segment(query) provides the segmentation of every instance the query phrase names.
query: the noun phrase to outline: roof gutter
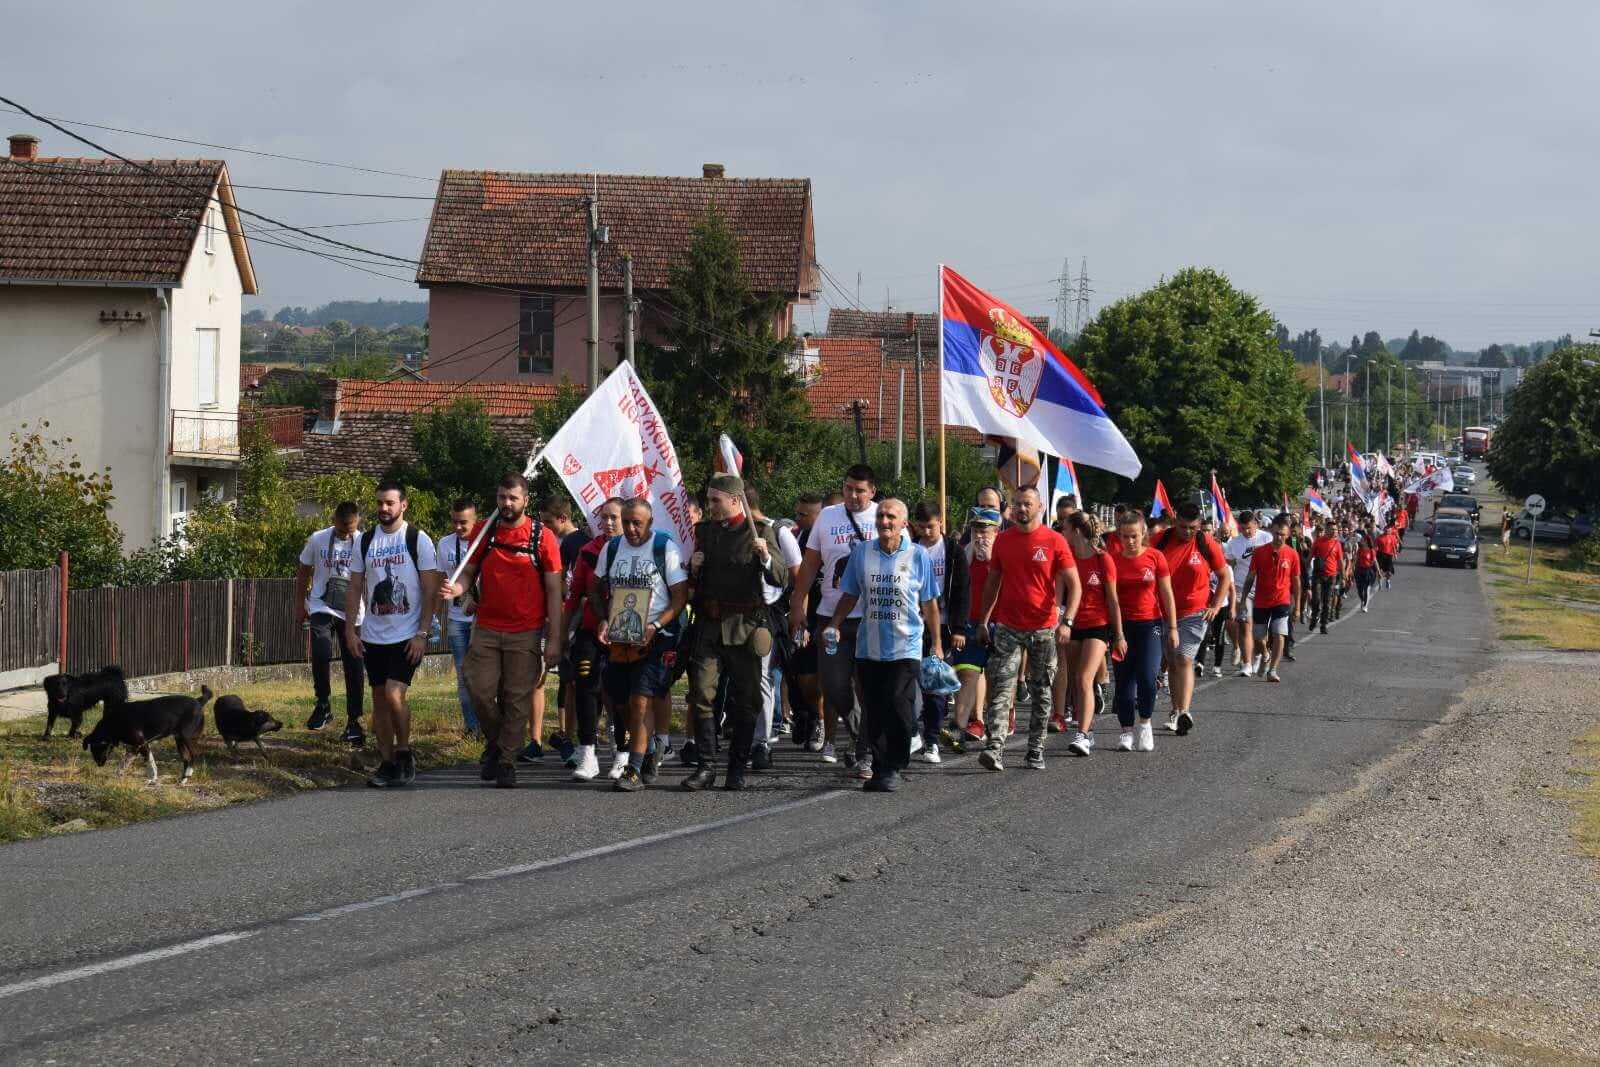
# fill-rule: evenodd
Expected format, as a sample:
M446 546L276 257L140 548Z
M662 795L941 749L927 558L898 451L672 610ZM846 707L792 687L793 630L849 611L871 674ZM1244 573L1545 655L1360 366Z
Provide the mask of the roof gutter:
M168 508L170 499L168 455L171 424L171 382L172 374L170 289L162 287L155 289L158 308L157 335L158 339L157 416L153 462L153 505L154 539L158 540L166 535L169 523Z

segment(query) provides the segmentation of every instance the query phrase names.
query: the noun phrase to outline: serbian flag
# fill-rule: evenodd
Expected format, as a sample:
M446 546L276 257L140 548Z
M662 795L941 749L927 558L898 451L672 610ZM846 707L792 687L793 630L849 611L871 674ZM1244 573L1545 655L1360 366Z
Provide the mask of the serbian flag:
M1100 396L1085 375L1018 310L978 288L948 267L939 267L940 298L941 418L944 424L971 427L984 434L1012 438L1039 451L1073 458L1131 479L1137 477L1142 465L1127 439L1107 416Z
M1210 490L1213 510L1219 526L1230 538L1237 535L1238 531L1236 522L1227 499L1213 471Z
M741 474L744 461L742 455L735 445L730 436L725 433L719 436L717 454L714 458L714 473L725 473L737 475Z
M1162 482L1157 478L1151 513L1151 518L1159 518L1164 515L1170 515L1173 509Z
M1075 470L1070 458L1063 456L1058 459L1051 489L1050 509L1052 515L1059 500L1070 495L1077 498L1079 506L1083 507L1083 500Z
M1366 469L1360 455L1354 448L1353 443L1347 441L1347 451L1351 470L1354 477L1364 483L1367 477Z
M1332 518L1332 510L1318 491L1314 488L1308 488L1307 495L1307 504L1310 509L1326 517Z

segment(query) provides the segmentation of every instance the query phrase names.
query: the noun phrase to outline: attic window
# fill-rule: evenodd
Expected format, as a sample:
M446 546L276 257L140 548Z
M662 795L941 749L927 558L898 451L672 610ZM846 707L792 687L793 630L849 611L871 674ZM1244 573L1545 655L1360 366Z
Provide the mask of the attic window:
M204 251L208 254L215 254L215 239L217 227L216 208L208 207L205 214L204 237Z

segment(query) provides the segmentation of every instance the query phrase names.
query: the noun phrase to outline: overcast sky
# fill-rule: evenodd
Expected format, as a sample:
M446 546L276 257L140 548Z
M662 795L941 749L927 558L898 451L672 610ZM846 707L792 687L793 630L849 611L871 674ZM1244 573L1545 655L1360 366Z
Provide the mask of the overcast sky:
M224 155L236 183L427 196L441 167L696 175L703 161L725 162L729 175L812 178L819 260L863 305L932 310L936 264L942 260L1029 311L1052 314L1063 259L1086 259L1095 308L1189 264L1214 266L1260 297L1293 331L1317 326L1331 340L1374 328L1391 338L1418 327L1463 348L1600 328L1596 281L1600 4L1449 0L1327 4L1261 0L1068 3L610 3L278 3L246 6L148 1L137 4L32 4L9 9L0 91L47 115L421 175L422 181L320 167L92 130L81 131L128 156ZM300 225L407 219L325 232L405 257L419 254L429 202L326 197L240 190L242 205ZM420 298L420 290L292 252L256 245L262 307L340 298ZM39 133L44 154L95 154L16 115L3 116L11 129Z

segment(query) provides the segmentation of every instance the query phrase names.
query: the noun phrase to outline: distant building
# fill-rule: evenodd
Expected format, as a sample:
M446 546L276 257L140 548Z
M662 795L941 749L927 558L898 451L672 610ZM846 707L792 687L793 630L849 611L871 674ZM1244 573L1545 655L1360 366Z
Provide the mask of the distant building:
M0 165L0 359L0 426L50 423L50 436L68 436L86 469L110 469L116 497L110 513L134 549L172 531L203 493L232 495L239 458L240 322L242 295L259 292L226 164L217 160L145 160L130 164L109 158L39 157L36 137L15 134Z
M490 381L556 384L563 380L586 384L588 217L584 199L597 189L600 222L607 234L600 261L600 359L603 372L615 366L623 339L622 256L632 258L635 294L641 305L638 338L659 340L669 319L663 298L671 273L690 249L693 229L714 202L735 234L747 280L756 294L783 298L772 327L781 337L791 333L795 305L813 302L819 288L809 179L729 179L720 164L705 164L700 178L444 170L416 280L429 294L429 378L435 381Z

